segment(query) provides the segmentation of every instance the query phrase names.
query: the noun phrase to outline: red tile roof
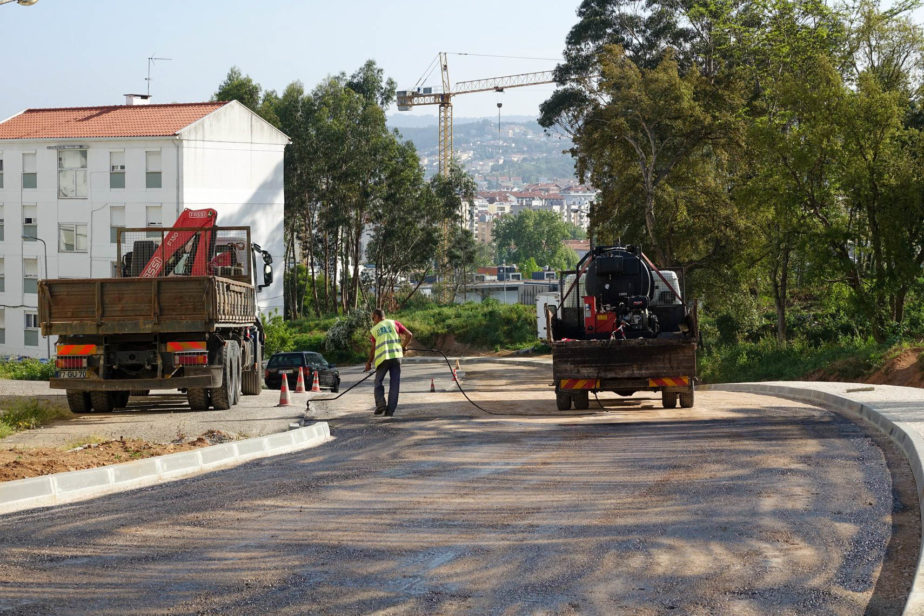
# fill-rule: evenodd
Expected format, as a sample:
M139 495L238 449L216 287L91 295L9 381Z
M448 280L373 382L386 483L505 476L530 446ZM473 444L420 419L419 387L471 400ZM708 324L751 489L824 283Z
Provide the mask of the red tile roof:
M224 102L142 105L129 105L94 107L38 109L29 109L0 124L0 139L25 139L170 136L228 103Z

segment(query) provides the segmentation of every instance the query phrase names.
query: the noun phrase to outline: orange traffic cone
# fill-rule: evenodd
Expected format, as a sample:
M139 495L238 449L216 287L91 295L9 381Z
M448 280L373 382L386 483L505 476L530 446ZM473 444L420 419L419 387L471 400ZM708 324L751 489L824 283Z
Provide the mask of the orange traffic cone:
M311 392L321 392L319 384L319 374L317 370L314 371L313 381L312 385Z
M287 376L288 376L286 372L281 373L282 379L280 391L280 398L279 403L275 406L279 407L286 406L291 406L290 396L290 392L288 387Z
M296 385L294 391L296 393L306 393L304 378L304 367L300 367L298 370L298 375Z
M452 371L453 377L452 381L454 382L458 382L457 375L457 370L455 367Z
M431 377L430 392L435 392L435 385L433 377L432 379Z

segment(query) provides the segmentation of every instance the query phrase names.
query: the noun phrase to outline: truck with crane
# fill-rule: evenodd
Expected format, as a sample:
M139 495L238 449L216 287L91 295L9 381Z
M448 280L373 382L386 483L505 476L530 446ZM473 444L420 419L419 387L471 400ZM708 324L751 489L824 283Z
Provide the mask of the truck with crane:
M216 226L217 213L214 209L184 210L170 230L158 227L120 229L118 237L118 276L104 279L52 279L39 281L39 320L43 336L57 336L55 374L49 386L65 390L69 408L76 413L111 411L126 406L131 394L167 389L184 391L192 410L227 409L238 403L240 394L255 395L262 390L263 327L257 313L256 293L272 283L272 256L251 240L249 226Z
M557 409L588 409L590 392L609 391L627 397L638 391L660 392L663 408L690 407L694 404L698 331L696 304L684 301L676 271L657 268L637 246L596 246L580 260L574 270L562 273L557 295L544 294L537 299L539 330L551 346Z

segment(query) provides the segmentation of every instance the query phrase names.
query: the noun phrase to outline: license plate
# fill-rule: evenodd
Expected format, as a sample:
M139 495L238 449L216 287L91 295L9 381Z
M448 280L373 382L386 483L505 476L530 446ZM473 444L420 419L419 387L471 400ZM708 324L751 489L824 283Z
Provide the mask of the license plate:
M58 378L86 378L86 370L58 370Z

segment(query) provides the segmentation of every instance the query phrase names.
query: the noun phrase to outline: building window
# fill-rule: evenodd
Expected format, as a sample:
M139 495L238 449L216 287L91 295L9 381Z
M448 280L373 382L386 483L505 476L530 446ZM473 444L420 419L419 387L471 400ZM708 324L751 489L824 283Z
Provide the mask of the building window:
M87 150L81 149L58 150L58 198L87 198L88 191L87 178Z
M161 151L146 151L146 188L162 188L161 165Z
M118 231L125 228L125 206L110 206L110 235L111 243L116 244L118 241Z
M37 293L38 273L38 258L23 258L23 293Z
M5 344L5 310L2 308L0 308L0 344Z
M23 214L23 220L22 235L26 237L37 237L37 204L25 204L22 206Z
M87 224L66 223L59 224L59 239L58 248L59 252L87 252Z
M0 189L4 188L3 187L3 181L4 177L3 172L3 159L2 152L0 152Z
M0 204L0 241L4 240L5 227L4 222L4 208L2 204Z
M0 257L0 292L5 292L5 270L4 259Z
M125 155L124 151L110 151L110 189L125 189Z
M161 206L146 206L146 227L162 227L162 211ZM148 232L146 237L153 238L160 238L162 233L154 231L156 232Z
M36 155L35 153L22 153L22 189L33 189L37 188L37 178Z
M34 312L25 312L24 317L25 317L24 324L24 346L38 346L39 332L38 314Z

